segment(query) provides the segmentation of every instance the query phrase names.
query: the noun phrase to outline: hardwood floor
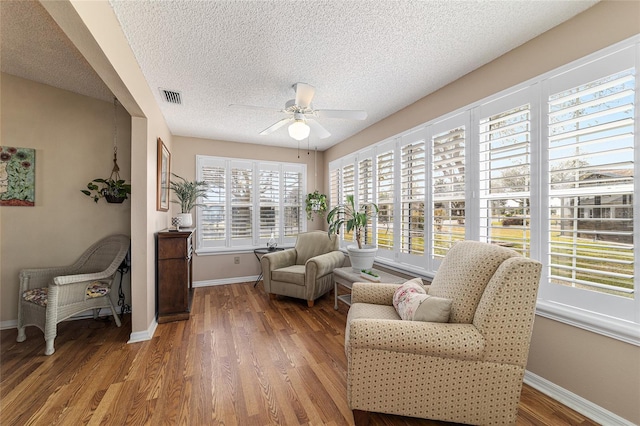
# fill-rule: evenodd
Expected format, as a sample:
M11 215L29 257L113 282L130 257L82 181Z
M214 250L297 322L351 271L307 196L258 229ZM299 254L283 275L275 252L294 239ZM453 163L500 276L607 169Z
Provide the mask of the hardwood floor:
M122 328L116 328L112 321L81 320L59 324L54 356L44 356L44 335L34 327L27 327L27 340L19 344L15 342L17 330L3 330L0 335L0 425L144 425L296 425L348 425L354 422L346 401L346 362L343 344L347 306L341 303L338 312L333 307L333 294L328 294L318 300L313 308L308 308L304 300L285 298L270 301L260 286L253 288L253 282L196 289L191 320L158 325L153 340L127 345L130 331L130 317L125 315ZM589 420L525 385L522 394L518 418L518 425L596 425ZM444 425L448 423L378 414L372 414L371 425Z

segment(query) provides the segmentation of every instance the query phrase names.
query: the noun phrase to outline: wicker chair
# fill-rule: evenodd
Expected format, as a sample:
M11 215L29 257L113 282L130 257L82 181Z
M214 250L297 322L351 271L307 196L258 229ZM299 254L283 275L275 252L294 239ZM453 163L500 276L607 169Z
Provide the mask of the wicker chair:
M127 235L113 235L96 242L72 265L64 267L25 269L20 272L20 285L18 311L18 342L23 342L26 338L25 329L26 325L35 325L43 331L46 343L45 355L54 354L54 340L57 334L57 323L79 313L89 310L94 310L94 318L97 318L99 308L110 308L117 326L121 327L121 323L109 294L117 269L125 257L129 248L130 240Z
M444 259L430 286L424 287L429 296L452 300L448 323L401 320L392 303L394 292L400 285L353 283L352 303L347 320L345 346L348 363L347 388L348 403L353 412L356 425L368 424L368 412L378 412L452 422L479 425L500 425L515 424L522 383L528 355L541 269L541 264L504 247L473 241L462 241L453 246Z

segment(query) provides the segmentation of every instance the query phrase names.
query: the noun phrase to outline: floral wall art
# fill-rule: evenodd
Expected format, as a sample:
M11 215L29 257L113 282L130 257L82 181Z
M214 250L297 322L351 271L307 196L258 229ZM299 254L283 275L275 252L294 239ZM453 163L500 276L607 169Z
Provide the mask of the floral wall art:
M3 146L0 146L0 206L34 206L35 202L35 149Z

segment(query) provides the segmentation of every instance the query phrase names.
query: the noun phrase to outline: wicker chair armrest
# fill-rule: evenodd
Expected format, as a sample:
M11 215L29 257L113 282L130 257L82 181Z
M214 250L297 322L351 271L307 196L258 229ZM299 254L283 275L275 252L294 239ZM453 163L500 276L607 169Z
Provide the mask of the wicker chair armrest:
M485 352L485 339L475 326L468 324L431 323L427 322L380 319L355 319L350 322L349 339L350 350L359 349L377 349L395 352L408 353L464 360L482 360Z
M43 288L48 286L56 276L69 274L73 272L72 268L68 266L63 267L41 268L24 269L19 273L20 285L20 292L36 288Z
M111 280L114 274L107 270L95 273L56 276L51 284L60 286L65 285L85 282L89 282L99 280Z

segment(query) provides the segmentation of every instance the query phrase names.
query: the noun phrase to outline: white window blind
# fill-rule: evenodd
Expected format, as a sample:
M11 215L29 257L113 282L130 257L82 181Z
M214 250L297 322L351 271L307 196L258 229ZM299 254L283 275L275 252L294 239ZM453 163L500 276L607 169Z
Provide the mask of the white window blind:
M400 174L401 184L401 222L400 251L407 254L420 255L424 254L424 217L425 195L425 142L423 138L403 145L401 149L401 170ZM418 135L407 135L406 139L413 139Z
M431 144L431 167L432 209L432 222L431 254L433 259L442 259L455 242L465 239L465 127L461 126L432 135Z
M496 113L479 120L480 164L480 234L482 240L509 247L529 257L530 249L529 239L530 219L530 148L530 104L523 105Z
M201 165L199 180L207 182L207 193L205 198L201 202L205 205L201 209L202 224L198 227L202 240L206 242L208 246L224 246L226 238L226 224L227 214L226 209L227 185L226 174L224 162L211 162Z
M341 203L347 204L347 196L351 195L355 196L355 167L353 163L345 165L342 169L342 199ZM346 243L350 243L354 241L354 235L353 231L347 233L346 226L343 226L342 235L342 240L346 242Z
M358 162L358 208L360 209L364 208L369 213L371 213L372 206L369 204L373 202L373 160L369 157ZM373 221L369 221L363 240L363 244L373 244L374 241L373 236Z
M289 170L285 168L283 172L283 186L284 224L284 237L290 241L293 241L299 233L303 231L302 208L303 198L303 189L302 185L303 179L302 172L298 170Z
M268 162L197 155L196 160L196 179L206 181L208 185L207 197L200 200L204 206L197 209L197 249L199 253L221 251L226 248L247 249L264 245L273 234L278 245L293 244L298 233L306 231L306 222L301 219L303 196L306 190L306 164Z
M273 234L274 238L279 238L279 229L280 213L279 209L280 203L280 174L277 167L272 167L268 168L261 165L259 173L259 194L260 198L259 219L259 236L260 240L269 239Z
M391 148L390 150L384 150L376 156L377 168L376 201L379 208L377 234L377 240L378 248L384 250L392 250L394 245L393 236L394 195L394 152ZM391 227L391 231L387 230Z
M549 278L551 283L631 298L634 294L633 196L634 190L634 120L635 72L632 68L551 94L548 99L549 143L549 249L550 269Z
M231 168L231 190L230 194L231 218L231 235L232 245L236 242L248 242L252 240L252 232L253 224L252 217L253 205L252 201L253 183L253 171L250 164L237 166Z

